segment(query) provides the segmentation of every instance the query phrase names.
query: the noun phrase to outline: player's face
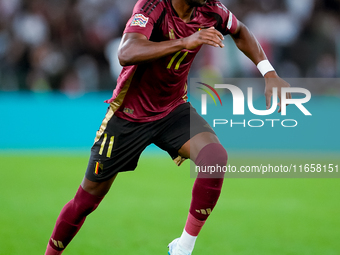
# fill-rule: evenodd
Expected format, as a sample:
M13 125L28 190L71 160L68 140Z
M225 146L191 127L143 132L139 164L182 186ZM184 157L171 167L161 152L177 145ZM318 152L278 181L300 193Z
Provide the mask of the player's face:
M185 0L185 1L189 6L194 7L200 7L205 5L207 1L208 0Z

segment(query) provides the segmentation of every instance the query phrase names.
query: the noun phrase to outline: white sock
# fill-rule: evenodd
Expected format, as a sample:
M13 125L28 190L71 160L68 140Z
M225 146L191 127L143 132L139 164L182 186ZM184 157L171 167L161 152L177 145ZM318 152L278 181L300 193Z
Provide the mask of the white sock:
M181 246L190 252L192 252L194 248L195 242L197 238L197 236L192 236L189 234L184 230L178 242L180 246Z

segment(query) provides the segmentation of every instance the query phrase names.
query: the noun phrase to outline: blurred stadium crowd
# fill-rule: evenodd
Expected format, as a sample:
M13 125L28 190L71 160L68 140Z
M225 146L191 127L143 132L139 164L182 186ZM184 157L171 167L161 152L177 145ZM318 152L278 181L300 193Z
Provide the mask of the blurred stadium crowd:
M0 90L6 91L19 90L41 91L58 90L68 93L103 90L113 90L120 68L117 63L116 50L122 33L136 0L0 0ZM272 63L282 77L327 77L331 78L340 77L340 0L221 0L237 17L247 25L260 41ZM231 40L227 40L227 46L224 50L205 47L193 66L191 76L197 76L211 71L225 77L259 77L259 73L253 65L235 50Z

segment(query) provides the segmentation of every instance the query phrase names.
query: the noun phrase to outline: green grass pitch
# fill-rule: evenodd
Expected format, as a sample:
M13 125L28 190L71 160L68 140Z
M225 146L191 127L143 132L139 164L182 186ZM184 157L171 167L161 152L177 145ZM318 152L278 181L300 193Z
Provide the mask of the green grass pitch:
M197 240L194 255L231 255L266 254L331 255L340 254L340 179L226 179L221 196L216 208L207 222ZM88 217L83 227L64 253L66 255L120 254L133 255L167 254L167 244L181 234L186 218L190 201L193 179L189 178L189 161L177 168L165 154L157 154L153 157L146 153L141 158L138 168L133 172L119 174L109 193L97 210ZM32 255L43 254L56 219L63 205L72 198L80 183L87 165L87 155L65 155L17 155L5 153L0 155L1 176L0 180L1 188L0 202L1 206L0 219L0 255ZM230 158L229 163L242 164L245 158L239 155ZM247 164L257 164L262 160L256 157L247 159ZM305 163L312 162L316 158L303 155ZM280 155L271 156L271 162L279 161ZM335 157L320 160L326 161L339 159Z

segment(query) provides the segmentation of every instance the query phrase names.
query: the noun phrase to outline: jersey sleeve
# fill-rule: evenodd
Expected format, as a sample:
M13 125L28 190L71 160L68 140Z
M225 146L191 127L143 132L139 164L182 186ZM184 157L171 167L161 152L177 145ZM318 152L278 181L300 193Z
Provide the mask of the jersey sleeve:
M238 25L238 21L235 15L222 4L221 2L217 1L214 4L214 11L221 19L217 27L217 28L223 35L232 34L236 31Z
M125 28L124 33L139 33L145 35L149 39L152 33L153 28L155 24L160 16L162 7L161 6L162 0L139 0L136 4L133 10L133 14L127 23Z

